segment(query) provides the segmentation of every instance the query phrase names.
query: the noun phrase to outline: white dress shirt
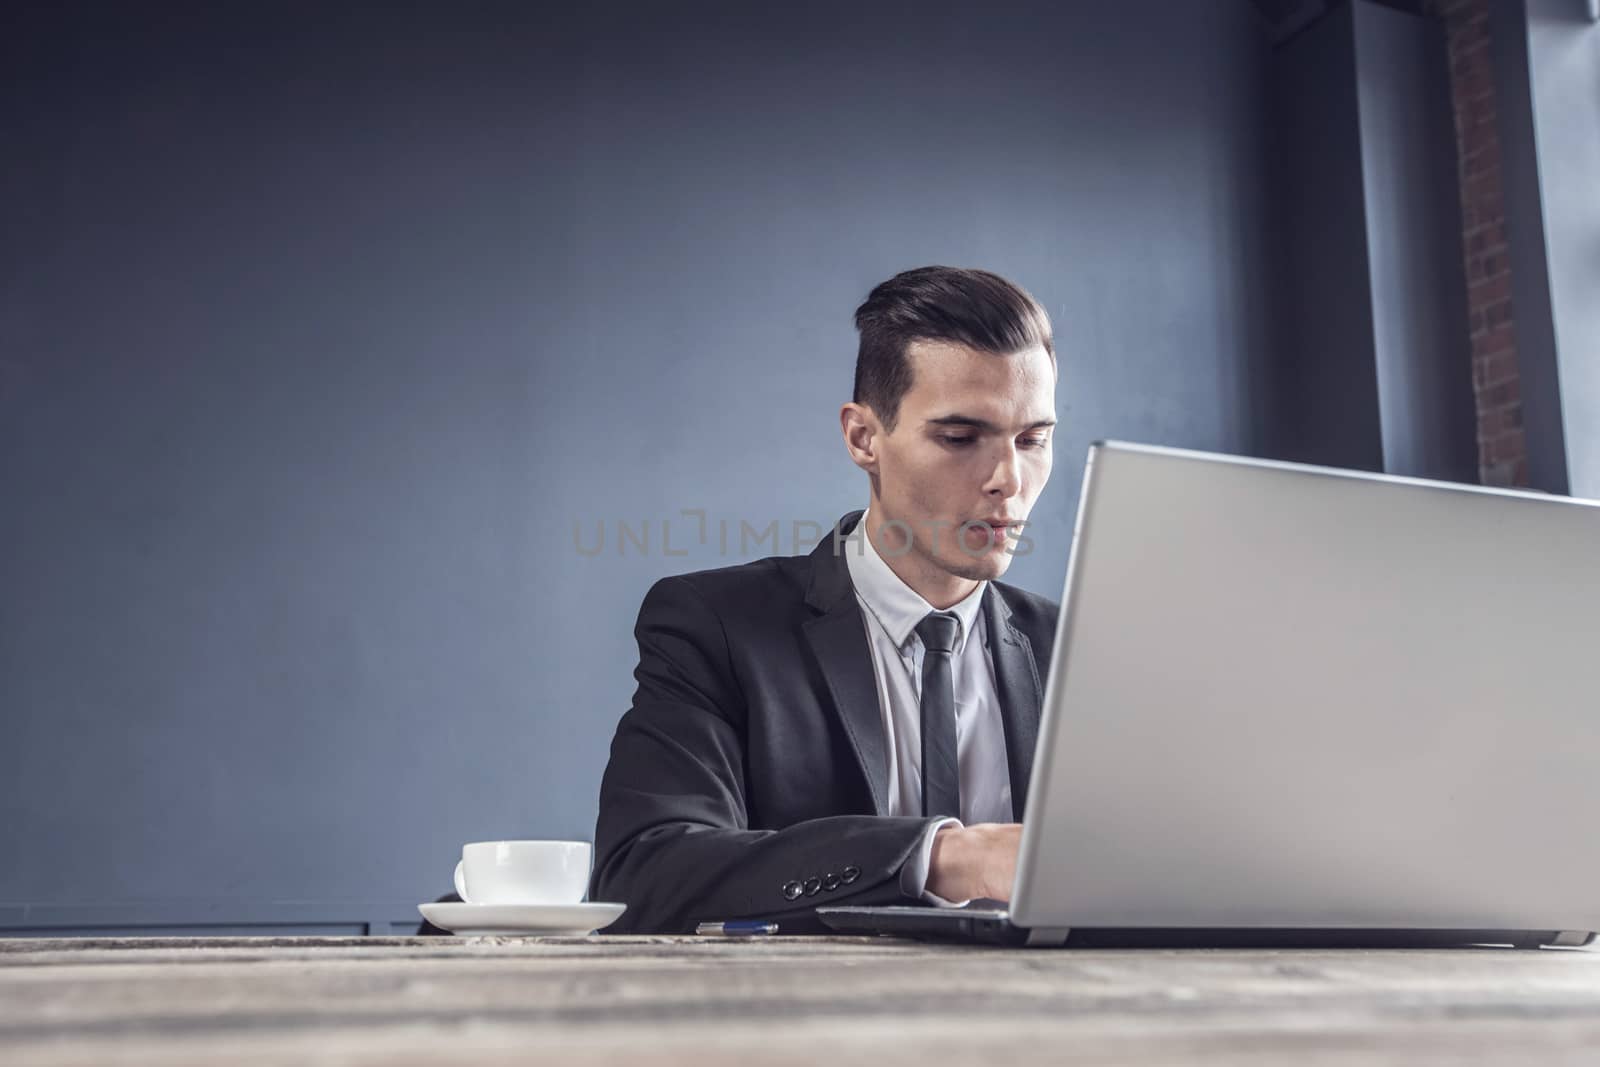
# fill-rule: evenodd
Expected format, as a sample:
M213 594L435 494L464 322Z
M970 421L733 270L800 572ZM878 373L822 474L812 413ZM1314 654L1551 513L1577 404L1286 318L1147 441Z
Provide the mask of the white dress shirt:
M921 672L924 650L914 627L935 608L897 576L866 535L869 514L864 515L844 545L848 568L867 631L887 743L889 815L921 815ZM934 834L943 826L979 822L1012 822L1013 816L1007 753L986 620L980 606L988 584L982 581L972 593L948 609L960 622L952 663L961 817L931 824L901 871L902 891L931 903L953 904L926 890Z

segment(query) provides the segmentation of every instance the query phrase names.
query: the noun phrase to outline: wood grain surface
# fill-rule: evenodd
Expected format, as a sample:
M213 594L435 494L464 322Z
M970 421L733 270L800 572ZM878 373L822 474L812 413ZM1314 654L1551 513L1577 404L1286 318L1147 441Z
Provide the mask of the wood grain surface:
M876 1065L1047 1062L1285 1064L1600 1063L1600 951L1479 949L1413 951L1029 950L934 946L887 939L592 937L588 938L303 938L0 940L0 1064L315 1063L323 1064L548 1063Z

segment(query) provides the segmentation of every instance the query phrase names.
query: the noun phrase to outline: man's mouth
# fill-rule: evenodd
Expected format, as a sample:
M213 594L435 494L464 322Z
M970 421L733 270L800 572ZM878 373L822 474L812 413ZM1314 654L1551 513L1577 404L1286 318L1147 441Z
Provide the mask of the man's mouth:
M1021 520L1003 519L977 519L970 522L967 527L975 532L979 527L987 530L989 535L988 540L989 545L994 546L1004 545L1011 538L1017 535L1012 530L1020 531L1023 524Z

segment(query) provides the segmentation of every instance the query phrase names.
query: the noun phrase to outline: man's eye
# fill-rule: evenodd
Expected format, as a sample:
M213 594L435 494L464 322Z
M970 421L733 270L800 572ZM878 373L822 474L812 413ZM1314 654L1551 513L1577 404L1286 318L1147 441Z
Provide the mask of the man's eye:
M1048 437L1027 437L1019 439L1019 444L1025 447L1034 448L1041 448L1047 446L1049 442Z
M970 436L940 435L940 439L943 443L954 446L963 446L972 444L976 438Z

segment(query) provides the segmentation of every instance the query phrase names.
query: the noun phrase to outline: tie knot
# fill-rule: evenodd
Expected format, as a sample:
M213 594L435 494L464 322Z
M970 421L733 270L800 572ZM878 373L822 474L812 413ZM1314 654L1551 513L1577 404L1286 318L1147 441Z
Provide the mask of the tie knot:
M915 631L928 651L946 653L953 652L960 625L959 619L955 615L945 612L932 612L917 624Z

